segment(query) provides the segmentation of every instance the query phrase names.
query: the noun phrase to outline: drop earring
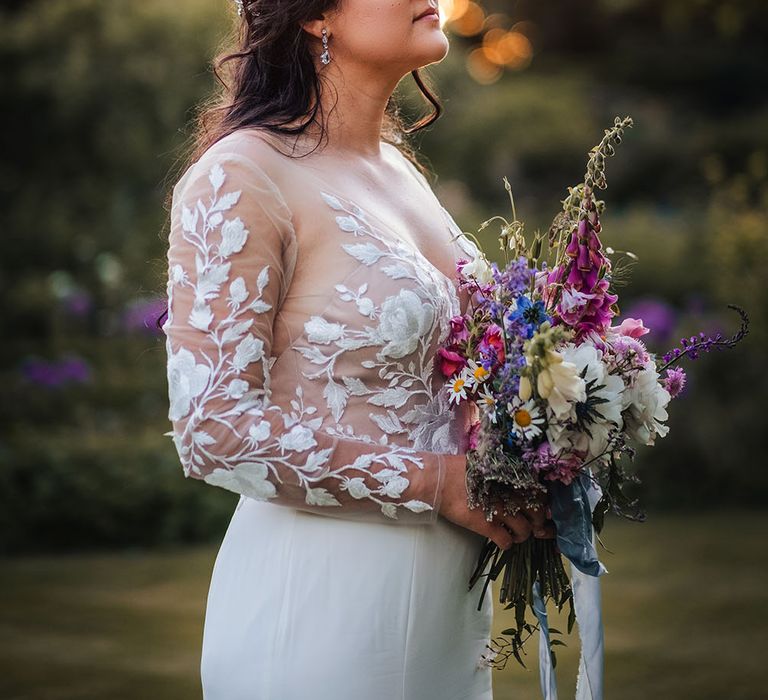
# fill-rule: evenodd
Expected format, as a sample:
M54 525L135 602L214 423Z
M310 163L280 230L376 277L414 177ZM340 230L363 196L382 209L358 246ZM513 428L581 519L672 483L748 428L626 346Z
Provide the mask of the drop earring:
M328 44L327 31L325 27L323 27L322 32L322 41L323 51L320 57L323 64L326 65L330 62L331 58L328 49Z

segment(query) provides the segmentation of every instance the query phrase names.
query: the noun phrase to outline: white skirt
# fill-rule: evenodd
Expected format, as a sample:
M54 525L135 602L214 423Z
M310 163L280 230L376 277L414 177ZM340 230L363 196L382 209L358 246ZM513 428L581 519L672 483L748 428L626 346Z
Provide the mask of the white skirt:
M492 669L476 666L491 636L493 586L489 587L479 612L477 606L484 578L470 592L466 589L484 538L442 518L430 525L401 525L343 520L242 497L236 508L215 561L207 603L201 663L204 700L492 700Z

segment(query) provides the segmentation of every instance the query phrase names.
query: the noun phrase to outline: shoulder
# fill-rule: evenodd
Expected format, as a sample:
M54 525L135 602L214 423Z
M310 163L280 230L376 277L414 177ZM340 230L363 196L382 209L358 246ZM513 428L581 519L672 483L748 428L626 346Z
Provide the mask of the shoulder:
M426 189L431 194L435 193L429 181L422 171L421 167L415 163L395 145L389 142L381 141L382 151L388 155L394 162L399 163L400 167L407 172L418 181L420 185Z
M285 159L262 131L252 128L241 128L221 138L211 145L192 163L186 169L173 187L173 197L176 202L184 198L186 192L196 191L207 183L214 187L219 183L231 189L246 189L253 194L261 194L264 201L271 199L281 208L288 209L281 191L281 183L285 181Z

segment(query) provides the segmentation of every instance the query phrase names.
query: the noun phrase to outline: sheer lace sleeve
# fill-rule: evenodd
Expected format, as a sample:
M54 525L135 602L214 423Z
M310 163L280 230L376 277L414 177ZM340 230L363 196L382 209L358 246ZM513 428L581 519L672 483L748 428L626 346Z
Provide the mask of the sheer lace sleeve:
M181 179L174 190L168 253L168 317L165 323L170 433L186 475L258 500L337 517L397 523L434 523L440 503L448 454L418 451L402 445L361 442L324 431L312 394L313 386L296 375L294 397L276 402L274 395L291 396L287 391L274 392L270 385L275 322L296 268L298 245L290 211L274 180L267 175L266 169L241 153L218 151L202 157Z

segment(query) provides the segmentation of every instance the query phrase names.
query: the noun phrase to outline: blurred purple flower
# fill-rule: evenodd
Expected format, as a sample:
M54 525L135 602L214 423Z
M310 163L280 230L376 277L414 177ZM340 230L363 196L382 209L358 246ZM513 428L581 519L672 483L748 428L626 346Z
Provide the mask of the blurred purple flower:
M648 338L661 343L665 343L672 337L678 322L677 315L672 306L657 298L649 297L634 301L628 308L622 310L622 317L628 317L641 319L643 323L650 331Z
M165 310L167 306L167 300L164 296L159 298L141 299L135 300L128 305L121 318L121 325L124 331L131 332L143 332L152 335L160 335L162 331L157 326L157 319Z
M91 295L86 290L78 290L67 296L63 301L64 308L71 316L81 317L86 316L91 310L93 306Z
M91 378L91 369L87 362L83 359L73 355L69 355L57 361L48 361L35 358L27 358L22 363L20 371L22 377L30 383L49 388L58 388L67 384L81 384L89 382Z

